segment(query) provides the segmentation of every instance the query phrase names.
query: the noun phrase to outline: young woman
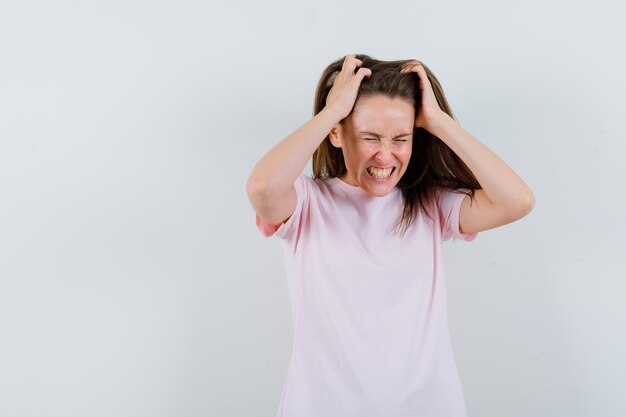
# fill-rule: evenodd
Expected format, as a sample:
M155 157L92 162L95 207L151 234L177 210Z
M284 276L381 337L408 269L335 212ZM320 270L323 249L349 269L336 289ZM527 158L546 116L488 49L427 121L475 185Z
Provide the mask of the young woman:
M534 194L515 172L456 122L438 80L424 64L415 60L381 61L365 55L349 55L330 64L323 73L316 91L314 117L270 150L254 167L247 182L247 194L256 214L256 226L262 235L280 237L284 254L294 325L292 354L277 416L282 417L466 417L464 398L449 337L441 243L451 238L473 241L479 232L508 224L528 214L534 205ZM306 176L302 171L312 155L313 177Z

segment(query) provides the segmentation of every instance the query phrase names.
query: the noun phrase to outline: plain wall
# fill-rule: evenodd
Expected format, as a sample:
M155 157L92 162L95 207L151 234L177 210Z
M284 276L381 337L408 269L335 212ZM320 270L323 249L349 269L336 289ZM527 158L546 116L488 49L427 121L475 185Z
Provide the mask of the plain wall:
M293 333L279 239L260 236L244 187L253 166L269 149L312 117L314 89L323 69L332 61L350 53L364 53L380 59L421 59L436 74L461 125L498 155L526 181L536 196L535 210L518 222L480 233L474 242L444 242L450 330L470 417L616 417L626 415L626 302L626 226L624 109L626 104L623 6L617 2L530 1L513 3L493 1L279 2L133 1L2 1L0 9L0 417L169 416L275 416L288 363Z

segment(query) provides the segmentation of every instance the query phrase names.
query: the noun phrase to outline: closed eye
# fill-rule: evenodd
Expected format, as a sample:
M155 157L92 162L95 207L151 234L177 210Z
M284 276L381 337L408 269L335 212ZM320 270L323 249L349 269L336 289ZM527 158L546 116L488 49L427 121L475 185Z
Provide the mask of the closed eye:
M363 140L365 140L369 142L375 141L379 141L381 139L375 138L363 138ZM408 142L408 140L406 139L394 139L393 141L397 143L398 142Z
M372 140L376 141L379 139L375 138L364 138L364 140ZM408 141L405 139L395 139L395 141L406 142Z

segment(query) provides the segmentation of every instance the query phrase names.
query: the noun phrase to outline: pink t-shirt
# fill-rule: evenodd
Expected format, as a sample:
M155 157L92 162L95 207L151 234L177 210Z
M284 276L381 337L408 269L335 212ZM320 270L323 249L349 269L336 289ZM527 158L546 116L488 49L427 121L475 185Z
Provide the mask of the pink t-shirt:
M292 216L277 228L256 215L256 226L264 237L278 236L283 250L294 328L292 352L278 410L277 417L466 417L464 397L449 337L441 242L453 238L469 241L475 239L477 233L461 234L459 230L459 213L464 194L447 191L438 194L435 224L421 213L403 236L390 232L402 210L403 195L397 187L383 197L371 196L361 189L336 178L314 180L303 173L296 179L297 205Z

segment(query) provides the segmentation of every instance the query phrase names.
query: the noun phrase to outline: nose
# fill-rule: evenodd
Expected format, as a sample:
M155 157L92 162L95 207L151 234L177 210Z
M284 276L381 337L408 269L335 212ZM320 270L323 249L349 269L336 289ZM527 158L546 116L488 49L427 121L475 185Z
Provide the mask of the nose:
M393 150L391 144L391 142L387 141L380 141L381 145L378 148L375 159L377 161L382 165L385 165L393 160Z

